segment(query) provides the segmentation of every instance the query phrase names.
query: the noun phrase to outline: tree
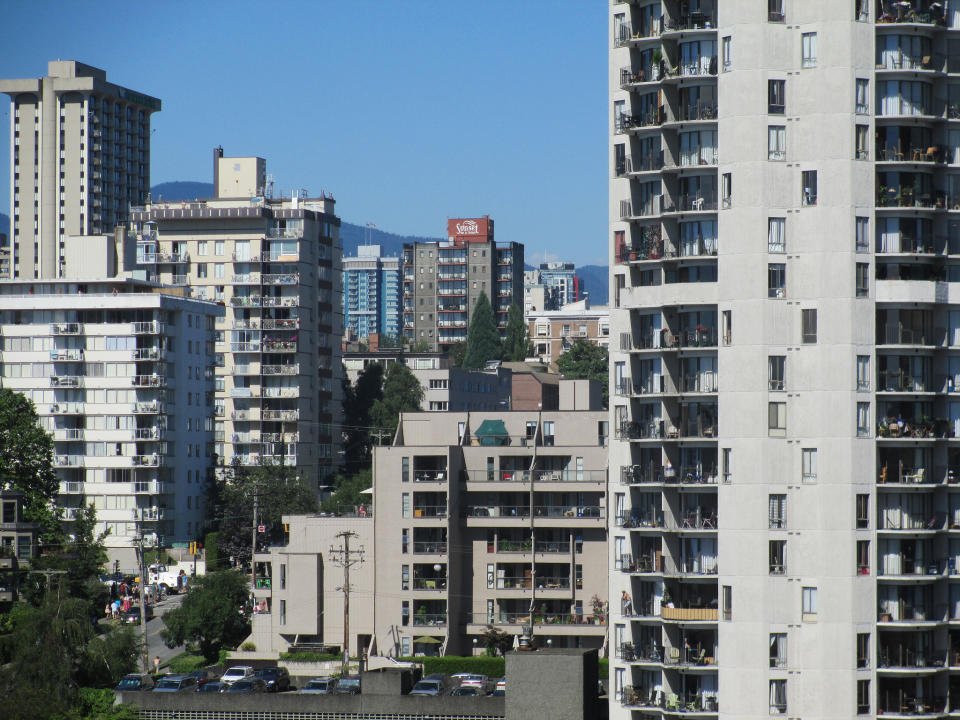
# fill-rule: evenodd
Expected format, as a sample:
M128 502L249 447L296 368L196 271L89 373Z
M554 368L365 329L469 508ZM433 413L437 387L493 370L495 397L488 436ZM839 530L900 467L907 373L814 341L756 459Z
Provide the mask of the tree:
M334 483L335 490L328 498L321 503L321 511L339 515L345 509L368 504L371 500L360 493L372 486L372 473L369 467L351 476L337 476Z
M486 293L482 292L476 302L468 329L466 351L463 366L467 368L482 368L490 360L498 359L501 355L501 343L495 315Z
M565 378L572 379L581 379L586 378L598 380L601 384L603 395L603 403L606 408L608 401L609 367L608 351L606 347L597 345L583 338L577 338L572 347L561 355L557 360L558 369Z
M222 570L199 576L191 582L189 590L180 607L167 612L162 618L166 627L160 633L167 646L173 648L188 642L196 643L204 658L210 663L217 662L221 649L234 648L250 633L248 598L248 579L236 570Z
M40 427L34 403L21 394L5 388L0 390L0 478L13 489L25 493L24 515L26 520L40 523L44 542L55 542L61 534L57 513L52 509L54 499L59 489L58 479L52 467L53 445L51 436Z
M383 397L383 365L378 362L370 364L359 373L355 385L345 386L344 408L345 462L345 470L350 474L357 472L362 468L370 466L371 448L370 432L371 418L371 410L375 402Z
M374 402L370 414L372 422L377 428L392 435L396 430L401 412L420 411L424 393L419 381L407 366L396 361L390 365L385 375L382 398Z
M466 343L462 340L451 345L448 350L450 361L455 367L462 368L464 367L466 352Z
M317 512L318 506L316 488L300 477L293 468L285 466L267 466L252 468L242 468L238 466L229 469L217 479L210 494L212 519L217 528L218 554L224 557L232 557L239 563L248 563L252 557L250 548L254 498L258 498L257 523L266 526L266 532L258 537L264 542L277 542L283 539L282 516L286 514L300 514Z
M506 333L506 337L503 344L503 359L507 361L522 362L528 355L529 339L528 330L521 308L515 303L510 303Z
M503 656L513 648L513 636L508 633L502 631L492 625L487 625L487 627L481 634L488 655L496 656L498 653Z

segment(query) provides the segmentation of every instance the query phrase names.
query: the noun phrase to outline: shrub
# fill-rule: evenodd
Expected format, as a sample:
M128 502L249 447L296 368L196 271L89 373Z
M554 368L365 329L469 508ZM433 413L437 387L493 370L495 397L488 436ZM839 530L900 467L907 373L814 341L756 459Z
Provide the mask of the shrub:
M177 674L184 674L206 667L207 664L202 654L188 651L180 654L171 659L167 665L167 669L171 672Z
M340 655L336 654L328 654L309 652L287 652L279 654L279 659L288 662L319 662L338 661L342 659Z
M251 652L256 651L257 648L254 642L245 642L240 645L239 651L244 651Z
M600 658L598 662L598 674L600 679L609 680L609 658Z

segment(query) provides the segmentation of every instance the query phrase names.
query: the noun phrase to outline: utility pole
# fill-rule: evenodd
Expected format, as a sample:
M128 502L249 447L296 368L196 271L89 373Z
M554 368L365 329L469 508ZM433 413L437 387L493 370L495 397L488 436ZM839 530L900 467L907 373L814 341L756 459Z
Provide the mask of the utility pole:
M344 594L344 628L343 651L342 674L346 675L349 656L349 598L351 589L349 575L351 566L364 561L364 550L362 546L358 549L350 550L350 538L358 537L357 533L350 531L342 531L336 535L342 540L341 548L330 547L329 554L333 564L344 567L344 585L338 589L342 590Z
M251 561L252 583L252 589L256 589L256 568L254 558L256 551L256 545L258 530L257 516L258 512L258 489L255 485L254 490L253 518L251 548Z
M142 636L141 643L141 650L142 670L143 674L149 673L149 659L145 604L147 577L145 573L144 552L144 545L142 529L138 522L138 531L137 535L138 545L138 558L140 573L140 623Z

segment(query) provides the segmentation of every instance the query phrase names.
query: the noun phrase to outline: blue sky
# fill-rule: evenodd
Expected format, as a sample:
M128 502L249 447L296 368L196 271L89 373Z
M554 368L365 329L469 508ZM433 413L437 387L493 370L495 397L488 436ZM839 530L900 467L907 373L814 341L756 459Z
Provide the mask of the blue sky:
M551 258L603 264L607 262L606 8L585 0L325 0L314 2L61 2L0 0L0 76L40 77L51 59L75 59L107 70L108 80L162 98L163 110L153 118L152 183L176 180L211 181L211 149L221 144L227 154L264 156L278 188L333 192L342 219L403 234L443 235L447 216L492 215L498 239L525 242L528 261ZM0 103L0 207L9 214L9 104Z

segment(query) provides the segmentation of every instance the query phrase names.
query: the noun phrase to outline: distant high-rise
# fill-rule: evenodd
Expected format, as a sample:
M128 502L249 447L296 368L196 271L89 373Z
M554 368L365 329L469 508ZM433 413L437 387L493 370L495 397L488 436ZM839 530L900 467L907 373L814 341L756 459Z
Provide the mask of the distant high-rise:
M348 335L354 338L366 338L373 334L384 334L396 337L400 334L401 324L400 305L402 294L400 278L400 257L382 257L380 245L370 245L357 247L357 257L343 258L343 297L344 327Z
M540 264L539 269L540 281L543 285L556 288L558 305L557 309L569 303L575 302L581 299L582 288L573 262L548 262Z
M524 245L514 242L497 244L494 240L494 221L486 217L448 220L448 242L420 242L404 245L403 266L403 332L415 341L425 341L434 349L442 349L466 340L468 322L480 293L485 293L491 302L502 334L506 326L509 308L512 302L523 308Z
M68 236L106 234L126 222L130 204L142 204L149 191L150 147L150 115L162 108L159 99L107 82L105 71L73 61L50 61L46 78L0 80L0 91L11 97L11 242L10 277L27 279L62 277Z

